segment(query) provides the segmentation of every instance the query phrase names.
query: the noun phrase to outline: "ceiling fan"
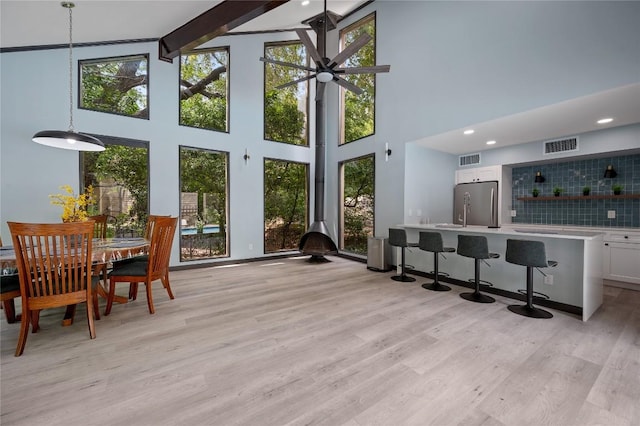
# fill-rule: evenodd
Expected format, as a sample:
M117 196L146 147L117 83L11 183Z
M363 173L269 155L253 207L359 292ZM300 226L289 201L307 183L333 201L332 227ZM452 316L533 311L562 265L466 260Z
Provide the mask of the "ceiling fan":
M279 89L295 85L301 82L316 78L319 83L326 83L333 81L344 88L353 92L357 95L364 93L364 90L346 80L341 76L351 74L365 74L390 72L390 65L379 65L364 67L338 67L368 43L372 38L369 34L364 33L340 52L332 59L326 58L327 16L327 0L324 0L324 6L323 41L322 46L323 50L322 54L317 50L310 38L305 29L296 29L295 31L300 40L315 63L315 67L310 67L261 57L260 61L307 71L311 73L299 79L275 87Z

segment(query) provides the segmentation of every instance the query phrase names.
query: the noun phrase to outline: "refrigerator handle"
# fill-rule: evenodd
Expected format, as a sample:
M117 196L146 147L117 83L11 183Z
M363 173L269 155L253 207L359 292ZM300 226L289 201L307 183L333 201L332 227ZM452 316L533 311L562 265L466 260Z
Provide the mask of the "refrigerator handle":
M498 226L498 222L496 213L495 202L495 191L493 187L491 190L490 200L491 210L491 222L490 227L496 227Z

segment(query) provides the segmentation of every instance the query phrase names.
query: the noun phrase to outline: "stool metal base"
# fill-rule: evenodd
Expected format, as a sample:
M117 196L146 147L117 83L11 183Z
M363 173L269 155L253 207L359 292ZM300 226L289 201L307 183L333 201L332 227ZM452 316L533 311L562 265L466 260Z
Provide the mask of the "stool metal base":
M554 317L551 313L542 309L531 306L525 305L509 305L508 308L511 312L524 316L533 318L548 319Z
M416 280L415 278L407 276L408 275L396 275L391 277L392 280L402 282L415 282Z
M472 293L462 293L461 292L460 297L466 300L478 303L494 303L495 299L489 296L482 294L478 292L474 292Z
M422 285L422 288L429 290L436 291L450 291L451 289L450 287L439 283L440 282L435 282L430 283L426 283Z

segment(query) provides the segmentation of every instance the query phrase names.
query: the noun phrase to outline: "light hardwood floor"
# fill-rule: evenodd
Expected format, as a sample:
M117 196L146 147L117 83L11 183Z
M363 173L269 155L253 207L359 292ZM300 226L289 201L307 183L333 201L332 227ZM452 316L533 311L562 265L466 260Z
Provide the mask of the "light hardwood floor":
M334 425L640 425L640 292L606 287L604 306L586 323L571 315L555 311L553 320L537 320L518 316L505 309L512 301L498 296L495 304L474 304L457 296L463 289L454 285L452 292L436 293L419 287L428 280L419 277L416 283L399 283L389 279L391 274L367 271L364 264L333 257L331 263L311 264L299 258L172 272L170 276L176 299L170 301L159 283L154 286L156 315L148 315L143 287L136 302L114 306L111 315L96 322L97 339L89 340L84 309L79 309L74 326L60 327L63 310L43 311L40 333L29 335L23 357L13 357L19 326L1 323L1 425L8 425Z

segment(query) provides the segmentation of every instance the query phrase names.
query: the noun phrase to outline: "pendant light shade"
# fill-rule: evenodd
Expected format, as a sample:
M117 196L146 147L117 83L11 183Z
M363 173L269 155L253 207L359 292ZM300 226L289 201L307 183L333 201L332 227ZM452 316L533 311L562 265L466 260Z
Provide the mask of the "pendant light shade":
M540 171L537 171L534 180L534 182L539 183L545 182L546 179L542 176Z
M608 165L606 169L604 174L604 178L614 178L617 176L617 172L613 169L612 165Z
M92 136L80 133L69 131L47 130L36 133L32 138L32 140L37 143L48 146L57 148L81 151L101 151L105 150L104 144L98 139Z
M71 2L62 2L61 6L69 10L69 111L70 119L68 131L50 130L40 131L32 137L33 142L52 147L80 151L101 151L105 150L104 144L98 139L92 136L75 132L73 125L73 109L72 62L72 9L76 5Z

